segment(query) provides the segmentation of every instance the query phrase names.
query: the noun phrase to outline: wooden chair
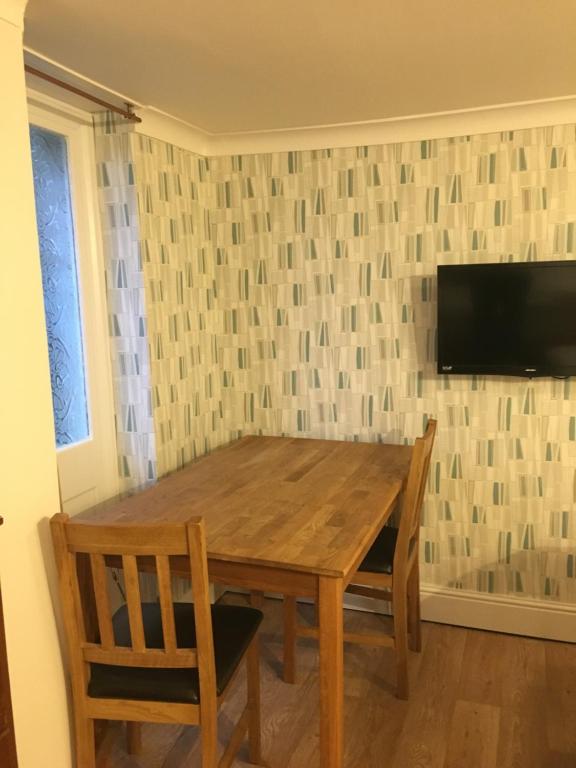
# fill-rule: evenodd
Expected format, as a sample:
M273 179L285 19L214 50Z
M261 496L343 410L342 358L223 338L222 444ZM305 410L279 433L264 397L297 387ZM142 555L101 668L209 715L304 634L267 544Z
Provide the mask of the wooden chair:
M420 515L429 469L430 460L437 424L436 420L429 420L424 436L415 440L407 482L403 496L399 528L384 527L378 536L347 587L347 592L390 602L393 606L394 635L344 633L344 642L393 647L396 653L397 683L397 696L404 699L408 698L408 647L415 651L421 651L419 573L419 545ZM286 682L295 683L295 645L298 636L317 637L317 627L300 627L297 622L296 601L294 597L284 597L284 678Z
M71 521L61 512L50 520L59 578L71 676L76 737L76 768L95 768L94 720L194 724L201 725L202 768L228 768L248 730L250 762L261 763L258 631L263 613L251 607L210 605L204 524L200 517L181 524L88 525ZM218 761L217 714L222 699L244 656L247 660L248 688L247 703L222 756ZM171 589L170 556L188 557L194 603L173 603ZM122 562L127 603L112 614L106 581L106 556ZM158 581L159 602L141 603L137 558L144 558L155 567ZM93 587L91 595L81 591L78 574L78 556L89 559ZM97 629L95 638L88 636L86 617L95 606Z

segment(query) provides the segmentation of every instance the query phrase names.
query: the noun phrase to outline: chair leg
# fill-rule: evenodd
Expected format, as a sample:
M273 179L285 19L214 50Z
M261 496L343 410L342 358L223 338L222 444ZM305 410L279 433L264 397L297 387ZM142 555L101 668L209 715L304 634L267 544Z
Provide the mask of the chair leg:
M201 711L200 726L201 724L201 764L202 768L218 768L218 747L217 724L217 710L216 705L212 706L205 706Z
M257 634L252 641L247 653L247 694L249 714L248 726L249 748L249 762L257 765L262 763L261 748L260 696L260 667L259 638Z
M404 580L401 584L393 586L394 642L396 658L397 676L397 689L396 694L399 699L408 699L409 693L408 666L408 637L407 606L407 586Z
M421 652L421 624L420 601L419 566L416 560L409 577L408 586L408 617L409 639L409 646L412 651Z
M296 598L293 596L284 595L284 649L283 678L286 683L294 684L296 681L296 625L297 619Z
M247 690L249 714L248 730L249 744L249 756L251 764L259 764L261 760L261 733L260 710L260 658L259 635L255 636L247 653ZM264 592L252 590L250 594L250 602L252 607L262 610L264 601Z
M76 768L96 768L96 755L94 726L94 720L84 717L79 713L75 713L75 728L76 750Z
M142 751L142 724L139 722L130 721L126 723L127 750L129 755L139 755Z

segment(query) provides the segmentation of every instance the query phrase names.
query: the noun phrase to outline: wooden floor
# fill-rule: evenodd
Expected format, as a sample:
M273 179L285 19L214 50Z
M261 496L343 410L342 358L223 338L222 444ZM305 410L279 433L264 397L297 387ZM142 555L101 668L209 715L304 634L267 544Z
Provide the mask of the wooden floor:
M410 655L411 697L407 703L394 698L392 654L389 650L347 645L345 655L345 768L576 768L576 646L427 623L423 625L423 653ZM281 601L266 600L262 641L263 747L268 768L315 768L318 764L318 702L317 647L313 641L299 640L299 682L294 687L281 682ZM123 725L114 723L107 729L99 749L98 768L193 768L199 765L198 729L178 726L143 725L144 750L138 758L126 755ZM244 674L240 675L218 721L222 739L228 736L244 698ZM350 629L375 629L390 620L379 616L349 611L345 620ZM234 768L248 768L244 746ZM244 602L240 595L226 595L226 602ZM302 607L303 617L311 619L311 607Z

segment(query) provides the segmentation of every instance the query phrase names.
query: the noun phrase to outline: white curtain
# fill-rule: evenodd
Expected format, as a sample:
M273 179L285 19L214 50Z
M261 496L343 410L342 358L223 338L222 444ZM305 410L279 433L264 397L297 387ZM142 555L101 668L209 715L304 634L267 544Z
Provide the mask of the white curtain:
M156 479L156 449L151 394L150 370L143 276L140 249L139 224L129 130L130 126L126 121L108 112L96 115L94 121L100 209L106 269L108 316L113 368L119 476L122 490L129 490Z

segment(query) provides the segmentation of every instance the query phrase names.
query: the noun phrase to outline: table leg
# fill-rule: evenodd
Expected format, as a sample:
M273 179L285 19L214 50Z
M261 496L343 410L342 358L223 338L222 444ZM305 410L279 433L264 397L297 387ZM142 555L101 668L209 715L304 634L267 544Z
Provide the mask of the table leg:
M344 702L343 685L343 583L341 579L321 576L319 580L318 607L319 621L320 713L320 768L341 768L343 760L343 706Z
M291 595L285 595L283 601L284 602L283 609L284 626L283 641L284 650L283 665L283 678L285 683L294 684L296 681L296 648L297 610L296 597Z

